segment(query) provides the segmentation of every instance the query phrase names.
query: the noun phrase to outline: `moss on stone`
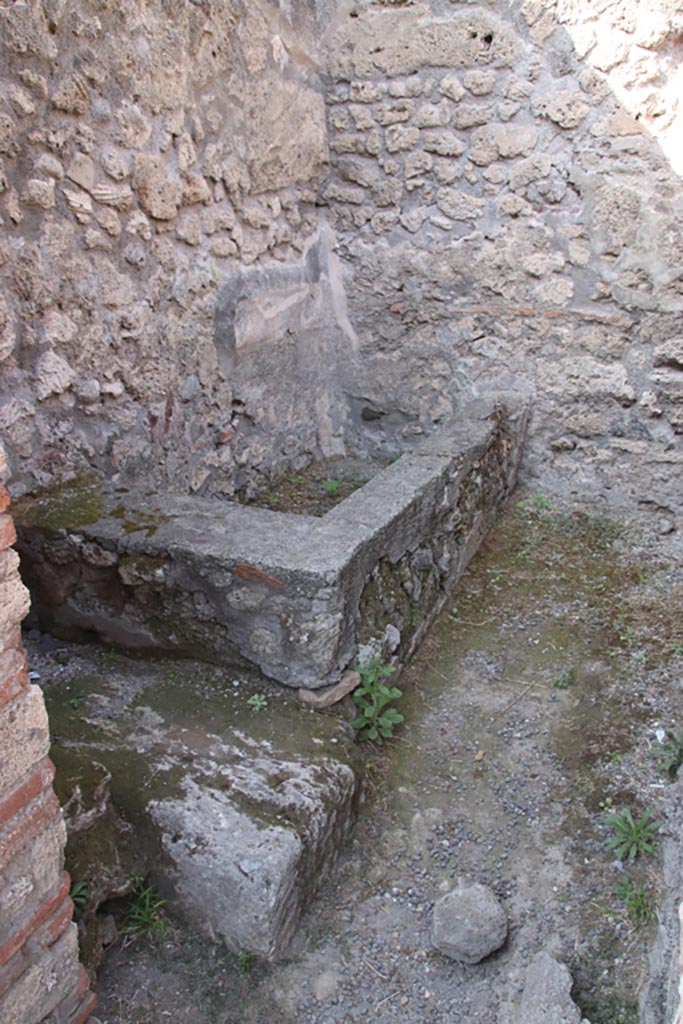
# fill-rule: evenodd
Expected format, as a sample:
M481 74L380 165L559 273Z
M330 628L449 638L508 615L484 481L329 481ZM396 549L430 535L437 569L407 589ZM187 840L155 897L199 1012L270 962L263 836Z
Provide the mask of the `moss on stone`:
M96 522L103 516L104 504L102 481L93 475L84 475L70 481L42 490L35 494L18 500L13 506L13 514L16 521L20 526L39 529L53 535L65 530L73 531Z

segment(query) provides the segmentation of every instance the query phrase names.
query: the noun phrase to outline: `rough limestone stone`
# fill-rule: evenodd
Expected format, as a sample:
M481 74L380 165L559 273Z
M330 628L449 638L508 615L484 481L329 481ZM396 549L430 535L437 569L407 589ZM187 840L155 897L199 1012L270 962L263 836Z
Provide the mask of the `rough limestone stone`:
M581 1012L571 998L570 994L573 983L570 971L543 950L534 957L526 973L525 982L517 1019L527 1024L578 1024L581 1020Z
M167 172L163 161L160 157L148 154L138 154L135 159L134 184L143 210L152 217L159 220L169 220L175 217L178 205L177 185L175 181Z
M36 394L39 400L43 400L54 394L60 394L68 389L74 381L75 373L70 365L54 351L50 350L38 359L36 366Z
M491 888L475 883L460 883L456 888L437 901L434 907L432 927L432 941L434 946L447 956L462 963L475 964L500 948L506 942L508 927L505 912Z

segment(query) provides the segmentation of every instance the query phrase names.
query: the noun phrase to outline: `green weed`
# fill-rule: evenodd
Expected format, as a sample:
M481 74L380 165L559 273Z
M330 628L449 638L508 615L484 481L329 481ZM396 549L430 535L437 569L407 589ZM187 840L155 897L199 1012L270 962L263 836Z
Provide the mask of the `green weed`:
M264 710L267 706L268 702L267 695L260 693L255 693L247 700L247 704L255 710Z
M374 657L364 665L356 668L361 677L361 685L357 687L353 693L353 698L359 713L352 724L361 738L371 740L381 744L383 740L392 736L394 727L404 721L404 717L394 708L388 706L402 696L402 691L395 687L389 688L383 680L395 671L395 667L384 665L379 657Z
M244 948L239 950L237 963L238 971L241 976L245 976L249 975L255 966L256 962L254 954Z
M145 886L143 877L134 872L131 876L135 886L133 898L123 921L122 930L130 934L134 938L165 934L171 926L170 922L163 909L167 901L160 897L152 885Z
M622 900L629 916L636 925L643 926L652 922L656 916L656 906L654 898L643 886L634 884L631 879L625 878L614 886L613 892L616 897Z
M340 487L340 480L329 479L321 482L321 487L324 492L329 495L333 495L337 493Z
M81 880L72 883L70 891L70 896L74 906L73 915L73 920L78 921L82 915L87 905L89 898L89 893L86 882Z
M653 820L653 813L648 810L636 822L629 808L622 813L613 813L607 817L606 822L616 833L607 839L607 845L616 853L620 860L634 861L639 854L655 854L657 847L656 835L663 823L658 820Z
M576 681L576 672L573 667L557 675L553 681L553 687L557 689L567 689L573 686Z

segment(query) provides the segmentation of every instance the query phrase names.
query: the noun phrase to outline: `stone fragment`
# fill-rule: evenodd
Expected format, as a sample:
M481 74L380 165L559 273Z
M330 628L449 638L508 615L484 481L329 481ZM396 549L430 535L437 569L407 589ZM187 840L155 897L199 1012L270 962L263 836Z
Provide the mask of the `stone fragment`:
M29 179L23 192L21 198L26 205L38 207L45 210L53 208L55 204L55 183L53 179L49 181L44 181L40 179Z
M116 212L109 207L97 208L95 215L97 222L101 228L113 237L118 237L121 232L121 225L120 220Z
M94 185L91 191L92 198L98 203L104 205L109 206L118 211L125 211L131 206L133 199L133 190L127 185L115 185L105 182Z
M15 156L17 151L16 136L16 125L13 119L6 113L0 110L0 153L10 156Z
M432 155L424 151L418 151L408 155L405 160L404 171L406 178L410 178L422 175L430 171L433 165L433 159Z
M180 200L181 205L185 206L192 205L199 203L210 204L212 200L211 191L207 182L204 177L198 174L189 173L184 175L181 183Z
M138 236L144 240L149 241L152 236L151 226L147 217L139 210L134 210L126 222L125 229L127 233Z
M437 205L444 214L454 220L463 221L475 220L483 211L484 201L461 190L449 188L440 188L437 193Z
M547 176L551 169L551 162L549 156L544 153L538 153L518 162L510 169L509 180L510 187L514 192L525 188L532 182Z
M496 74L493 70L487 69L475 69L465 72L463 77L463 81L465 88L475 95L486 95L492 92L496 82Z
M394 124L408 121L413 111L413 103L408 100L398 100L378 104L374 111L376 122L384 127Z
M393 79L389 81L388 86L389 95L396 97L416 97L422 94L425 88L425 84L419 75L413 75L405 79Z
M176 215L177 209L177 188L176 183L168 174L160 157L149 154L139 154L135 156L134 177L134 186L139 198L140 204L143 210L155 219L164 220L172 219Z
M339 701L354 690L361 683L361 678L358 672L349 672L334 686L322 692L318 690L311 690L303 688L298 690L298 697L304 703L319 709L331 706Z
M581 1012L571 998L570 994L573 983L571 975L567 967L554 959L544 950L536 955L527 969L524 987L517 1018L527 1024L578 1024L581 1020Z
M508 928L506 915L494 892L488 887L475 883L461 882L457 887L437 901L434 907L432 927L432 943L441 952L461 963L476 964L501 947L506 941Z
M428 128L441 127L447 125L450 119L450 111L448 103L445 100L438 104L424 104L420 106L415 115L415 125L421 128Z
M424 149L428 152L443 156L451 156L456 157L462 155L465 151L465 145L454 132L447 130L439 131L426 131L424 137Z
M81 115L87 113L89 106L89 89L84 76L77 74L71 74L62 79L53 95L51 100L54 107L67 113Z
M420 130L414 127L406 127L398 125L392 125L386 130L385 137L385 141L388 152L392 153L405 151L413 149L417 146L420 136Z
M238 248L235 242L231 239L224 236L215 237L211 242L210 249L213 255L219 258L227 258L236 255Z
M24 69L20 71L18 76L22 83L35 95L41 98L46 98L48 94L47 81L45 77L29 69Z
M356 131L364 131L369 130L376 126L376 122L371 109L365 106L359 105L350 105L349 111L355 127Z
M489 123L492 119L493 115L493 107L489 104L463 103L459 103L454 110L452 118L452 122L455 127L460 129L464 129Z
M448 73L442 80L440 86L440 91L454 101L457 102L464 96L465 90L458 76L454 73Z
M66 173L67 177L86 191L91 192L95 182L95 166L93 160L88 156L82 153L77 153L74 157L69 166Z
M674 337L657 346L654 353L654 367L668 367L676 370L683 371L683 337Z
M108 176L117 181L122 181L129 175L129 162L127 154L114 149L110 148L102 151L100 155L100 161L104 170Z
M74 213L76 220L81 224L89 222L92 214L93 206L92 199L87 193L80 191L77 192L71 189L64 187L63 192L70 210Z
M378 170L376 162L368 159L349 157L344 157L339 160L338 166L338 170L341 177L346 180L363 187L370 187L377 183L381 177L381 172Z
M69 364L63 358L50 349L40 357L36 365L35 375L36 379L36 394L39 400L43 400L53 394L60 394L70 387L75 377L75 373Z
M43 153L36 162L35 167L36 171L56 180L61 180L64 176L64 171L61 163L56 157L49 153Z
M34 100L28 92L22 88L16 85L11 88L9 98L14 109L19 116L28 116L35 113L36 108Z
M522 155L527 156L535 147L537 140L537 132L533 125L498 124L493 127L500 157L510 158Z
M386 93L387 86L382 82L352 82L349 89L349 99L351 102L364 103L371 103L383 98Z
M349 153L363 153L366 149L366 138L364 134L347 132L339 134L330 141L330 149L334 152L342 154Z
M394 179L387 179L377 183L373 188L373 198L377 206L382 207L394 206L400 203L401 198L403 191L403 187L401 181Z
M487 125L477 128L472 132L470 148L468 152L468 158L474 163L479 166L486 166L496 161L499 155L499 150L495 126L491 125Z
M427 213L426 207L422 206L410 211L403 213L400 218L400 222L405 229L412 233L416 233L420 228L426 219Z
M4 362L13 352L16 344L16 333L9 308L0 294L0 364Z
M562 127L568 129L577 127L585 118L591 108L583 99L580 92L576 90L559 90L548 94L532 101L532 110L536 116L545 117Z
M78 381L74 384L74 390L78 397L86 404L91 404L97 401L100 396L100 385L98 380L94 378Z
M376 234L381 234L391 229L399 221L400 213L398 209L378 212L372 217L370 222L373 230Z
M116 115L116 121L119 140L126 147L134 149L142 149L150 138L152 128L152 124L145 116L137 105L125 99Z
M175 234L177 238L182 241L191 246L196 246L200 244L202 235L199 217L195 214L188 214L177 222Z
M619 255L623 248L630 245L635 241L640 221L641 199L636 191L616 183L605 181L596 188L593 199L592 231L600 252L613 255Z

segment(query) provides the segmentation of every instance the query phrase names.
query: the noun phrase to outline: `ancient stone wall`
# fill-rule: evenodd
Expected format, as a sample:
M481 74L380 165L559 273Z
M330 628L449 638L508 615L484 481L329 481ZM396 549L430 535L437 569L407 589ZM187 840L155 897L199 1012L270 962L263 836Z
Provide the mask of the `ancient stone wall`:
M535 487L652 508L666 531L681 507L678 491L683 423L680 240L681 119L678 115L681 13L674 0L586 4L555 0L476 3L327 0L115 3L33 0L0 9L0 214L4 225L0 251L0 431L8 446L16 493L92 467L123 484L144 477L180 493L227 494L250 488L275 466L299 465L312 456L361 449L409 447L470 399L489 391L530 395L535 407L523 477Z
M0 445L0 752L0 879L0 1020L9 1024L34 1024L47 1019L52 1024L82 1024L94 1006L86 974L79 966L76 927L72 922L69 876L63 871L65 834L61 811L52 789L53 767L48 757L49 733L41 689L29 683L26 659L21 643L20 624L28 609L28 593L18 577L18 556L12 547L15 537L6 488L7 466L4 450Z
M125 478L153 478L179 492L232 493L237 482L274 461L335 447L334 408L328 393L332 357L321 340L327 308L317 261L328 259L315 206L317 183L327 155L324 107L316 66L306 50L315 24L304 2L287 4L288 19L267 3L226 0L222 3L32 0L0 8L0 215L2 219L0 325L0 431L7 444L17 493L86 467ZM232 301L229 330L213 323L225 283ZM277 270L243 273L265 262Z
M333 211L350 311L360 346L347 383L359 447L381 445L390 433L405 438L449 418L464 400L486 391L529 394L534 410L523 477L536 488L655 509L660 529L668 531L681 508L680 475L683 457L682 218L678 142L682 134L675 96L681 62L681 8L670 2L582 4L551 0L466 4L432 2L341 4L327 36L330 82L328 116L333 169L322 192Z

